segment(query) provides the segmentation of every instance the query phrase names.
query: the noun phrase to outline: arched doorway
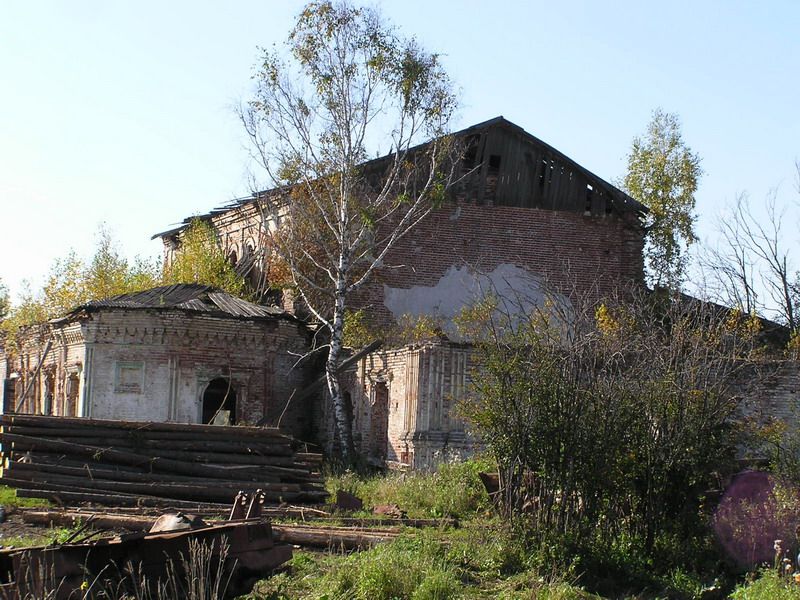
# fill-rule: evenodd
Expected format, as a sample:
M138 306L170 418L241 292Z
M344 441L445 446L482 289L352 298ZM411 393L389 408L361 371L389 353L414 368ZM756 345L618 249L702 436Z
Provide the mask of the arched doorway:
M203 424L232 425L236 423L236 391L228 379L222 378L215 378L209 382L203 394L202 419Z

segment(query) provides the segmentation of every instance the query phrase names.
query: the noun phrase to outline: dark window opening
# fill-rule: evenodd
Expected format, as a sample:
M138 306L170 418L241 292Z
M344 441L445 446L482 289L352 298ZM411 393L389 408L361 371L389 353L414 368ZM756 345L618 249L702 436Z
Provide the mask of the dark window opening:
M78 416L77 412L78 404L78 397L80 385L80 379L78 373L72 373L67 377L66 388L66 401L65 414L68 416Z
M235 251L231 251L228 258L230 263L235 268L238 262L238 258L237 255Z
M217 378L210 381L203 394L202 419L203 424L232 425L236 423L236 392L234 388L228 380L224 378Z
M607 214L611 214L613 209L613 205L611 200L607 197L606 196L603 200L604 207L606 215Z
M501 155L490 155L489 160L489 169L495 171L499 170L501 162Z
M4 379L3 411L5 415L12 412L15 410L15 403L17 394L16 387L16 383L18 379L16 377L12 378Z
M48 371L45 375L42 403L42 414L47 415L53 415L53 403L55 392L55 375L52 371Z
M591 213L592 209L593 193L593 189L591 185L587 185L586 188L585 213Z

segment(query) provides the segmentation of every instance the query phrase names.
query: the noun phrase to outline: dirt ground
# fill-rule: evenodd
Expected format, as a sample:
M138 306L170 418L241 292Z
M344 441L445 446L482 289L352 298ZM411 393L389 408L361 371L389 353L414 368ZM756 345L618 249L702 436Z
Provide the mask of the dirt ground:
M10 507L6 507L5 520L0 525L0 547L6 547L10 545L7 541L18 538L42 538L45 543L50 530L40 526L30 524L23 521L21 511L15 508Z

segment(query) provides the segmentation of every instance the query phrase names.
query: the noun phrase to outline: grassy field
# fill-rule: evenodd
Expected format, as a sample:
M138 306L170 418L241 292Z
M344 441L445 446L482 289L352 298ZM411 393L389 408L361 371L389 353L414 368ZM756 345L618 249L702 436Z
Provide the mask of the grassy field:
M517 534L497 517L476 474L490 465L473 460L463 464L444 464L436 474L408 473L363 478L351 473L327 477L328 492L344 490L363 498L366 507L394 503L411 518L457 518L460 526L407 530L396 540L362 552L297 552L284 571L259 583L248 598L255 600L315 599L320 600L432 600L494 598L505 600L539 599L548 600L598 600L624 598L640 600L711 600L728 597L737 600L800 600L800 585L779 577L771 570L731 578L730 574L707 572L699 573L686 568L660 568L656 564L633 555L631 549L620 549L620 557L605 556L593 563L586 556L565 556L563 546L525 545ZM615 565L613 570L604 570L604 565Z
M712 572L697 573L683 568L662 569L622 548L618 557L606 556L594 562L585 556L572 555L562 546L526 542L496 515L476 474L490 465L476 461L445 465L435 474L415 473L360 477L350 473L327 477L328 491L347 490L363 499L367 508L381 504L395 504L411 518L457 518L459 527L444 526L421 529L406 528L396 540L359 552L320 552L296 551L293 559L277 574L258 583L247 600L392 600L396 599L429 600L495 598L501 600L541 599L546 600L601 600L623 598L639 600L713 600L723 598L738 600L800 600L800 586L770 570L727 578ZM34 529L22 536L3 535L1 545L19 547L62 542L74 531L69 529ZM40 505L44 502L18 499L12 489L0 487L0 501L9 513L17 506Z

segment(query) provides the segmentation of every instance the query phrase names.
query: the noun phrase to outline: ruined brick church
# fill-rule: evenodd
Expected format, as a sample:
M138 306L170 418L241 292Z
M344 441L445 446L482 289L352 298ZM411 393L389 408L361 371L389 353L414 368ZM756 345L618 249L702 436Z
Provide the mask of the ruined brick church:
M403 317L429 316L444 324L444 336L434 341L385 348L361 358L344 373L345 397L351 408L356 447L366 459L381 463L387 461L424 468L447 456L470 453L476 443L452 408L469 390L470 346L455 339L445 324L489 287L496 293L508 288L532 298L540 297L542 284L562 293L567 301L573 293L600 299L621 284L643 281L643 206L623 192L516 125L500 117L457 132L466 149L462 160L461 177L450 201L430 215L395 246L382 269L356 300L380 322L390 324ZM241 264L258 255L260 220L251 196L199 217L212 225L231 260ZM309 434L328 447L335 441L332 412L324 398L317 397L306 407L314 422ZM164 243L166 261L179 245L181 231L189 224L189 218L181 227L159 234ZM265 265L249 264L251 278L265 277ZM290 301L284 307L293 311Z
M443 335L433 341L379 349L352 363L344 374L345 397L350 406L356 447L367 460L427 467L448 456L469 454L477 443L452 408L469 390L470 346L448 330L448 321L487 290L523 292L527 298L542 298L542 285L561 294L567 303L576 294L598 300L621 284L643 281L643 206L617 188L501 116L456 133L466 149L462 159L461 178L450 199L434 211L395 246L383 267L356 299L381 323L390 324L406 317L429 316L444 324ZM298 352L308 341L299 321L292 316L295 307L287 296L280 311L257 315L241 314L250 310L224 304L205 311L199 303L171 307L184 318L193 305L197 312L191 317L200 329L185 328L197 341L181 344L168 334L170 322L144 322L159 310L158 306L145 307L134 314L143 324L129 335L114 336L132 328L115 322L101 340L94 336L92 351L118 349L106 356L114 376L106 386L111 404L116 385L146 388L149 376L163 371L171 388L156 393L171 399L163 412L164 419L204 420L202 402L212 382L222 382L237 395L228 412L239 422L278 422L300 436L328 447L335 443L332 412L322 392L301 394L320 373L296 371L282 355ZM262 261L258 198L248 197L198 217L212 224L227 255L255 280L269 275ZM64 391L60 399L50 390L51 414L80 414L89 405L104 415L96 384L89 380L84 359L51 367L51 389ZM189 224L189 218L180 227L158 234L164 244L166 262L180 245L181 233ZM211 327L213 343L222 348L217 357L205 355L195 347L205 343L201 327ZM90 316L97 322L105 312L125 310L123 306L99 306ZM234 322L242 333L222 344L218 336L230 336ZM143 344L133 353L133 342L156 345L161 351L153 353ZM35 358L18 372L30 379ZM41 400L47 386L42 382L31 396ZM256 353L269 357L260 363L252 359ZM294 389L298 402L285 404ZM17 383L15 397L27 387Z

